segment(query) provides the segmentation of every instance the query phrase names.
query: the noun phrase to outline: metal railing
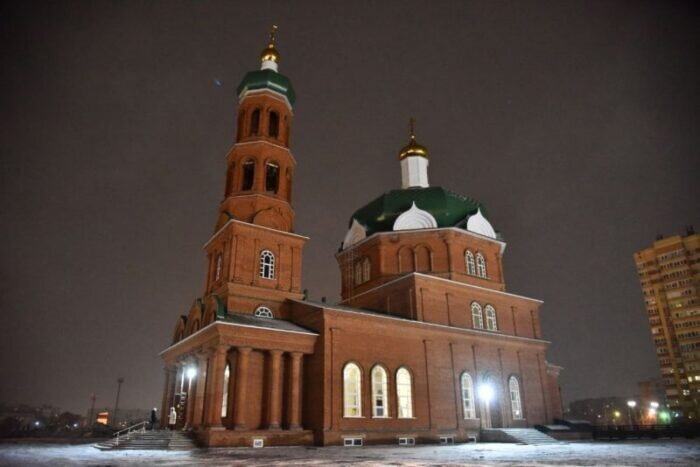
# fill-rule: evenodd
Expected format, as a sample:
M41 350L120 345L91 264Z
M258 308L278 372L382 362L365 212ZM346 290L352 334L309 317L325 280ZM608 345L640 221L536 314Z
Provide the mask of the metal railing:
M650 439L679 437L694 438L700 436L700 424L682 423L677 424L661 425L620 425L594 426L592 434L594 439L600 439L615 440L652 438Z
M151 422L147 421L143 421L133 425L129 427L116 432L113 436L115 440L115 445L119 445L120 439L122 436L129 440L132 433L146 433L146 426Z

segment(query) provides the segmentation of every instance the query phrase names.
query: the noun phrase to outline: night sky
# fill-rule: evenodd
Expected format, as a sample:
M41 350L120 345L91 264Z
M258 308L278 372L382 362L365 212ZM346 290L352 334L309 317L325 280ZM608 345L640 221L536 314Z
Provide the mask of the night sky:
M564 367L561 380L565 399L636 394L638 381L659 375L632 254L662 234L682 234L687 223L700 228L700 69L699 7L691 2L396 2L255 2L3 2L0 8L0 113L2 240L0 244L0 402L49 403L84 414L94 391L98 406L113 406L118 376L124 376L121 408L160 407L164 374L158 352L170 344L176 320L203 293L205 270L203 244L211 237L224 187L225 156L234 142L238 84L246 71L257 69L271 23L279 25L280 71L291 79L298 94L291 146L298 163L295 181L296 232L312 237L305 251L303 285L314 299L339 297L339 272L334 258L353 211L388 189L400 187L399 149L408 142L408 118L415 116L418 141L431 150L430 182L481 200L506 241L505 274L508 291L541 299L543 333L552 342L547 359Z

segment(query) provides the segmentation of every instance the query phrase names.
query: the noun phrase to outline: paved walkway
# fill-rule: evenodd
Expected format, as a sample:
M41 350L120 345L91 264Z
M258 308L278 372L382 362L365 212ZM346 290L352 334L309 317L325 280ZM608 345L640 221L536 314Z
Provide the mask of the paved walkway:
M573 465L578 466L602 465L654 467L661 466L700 466L700 440L656 440L651 441L595 442L574 442L566 444L533 446L509 444L485 443L449 446L428 445L405 448L386 446L351 448L338 447L310 448L299 447L254 449L242 448L199 449L187 452L143 451L115 451L101 452L88 445L70 446L44 445L0 445L0 466L150 466L285 466L314 466L359 465L363 466L396 465L426 466L449 465L484 466L488 465L517 466Z

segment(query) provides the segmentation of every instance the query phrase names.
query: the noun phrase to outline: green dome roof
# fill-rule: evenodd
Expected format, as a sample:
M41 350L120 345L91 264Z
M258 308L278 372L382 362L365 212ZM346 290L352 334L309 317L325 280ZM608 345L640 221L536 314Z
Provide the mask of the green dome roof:
M238 96L247 91L261 89L269 89L275 92L285 95L292 107L295 101L295 92L289 79L285 76L271 69L264 69L249 72L245 75L237 90Z
M460 195L440 187L428 187L426 188L412 188L388 191L355 212L350 220L355 219L366 228L366 235L369 236L377 232L392 231L394 223L400 215L411 208L414 202L419 209L429 212L436 220L438 227L449 227L460 226L468 216L475 214L479 208L486 217L485 207L476 200Z

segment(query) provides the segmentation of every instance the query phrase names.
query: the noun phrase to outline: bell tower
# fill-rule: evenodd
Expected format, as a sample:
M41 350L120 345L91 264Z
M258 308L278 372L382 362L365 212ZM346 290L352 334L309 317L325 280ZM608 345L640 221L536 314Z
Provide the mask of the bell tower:
M224 198L220 205L214 234L205 246L209 264L205 293L217 295L225 303L228 311L266 315L269 310L274 317L286 317L284 300L288 298L301 298L301 260L303 246L306 238L294 233L294 211L291 205L293 176L296 162L289 148L295 95L290 79L279 73L280 55L276 47L276 26L272 28L267 46L262 52L260 69L246 73L238 88L239 106L236 141L226 158L226 178Z

